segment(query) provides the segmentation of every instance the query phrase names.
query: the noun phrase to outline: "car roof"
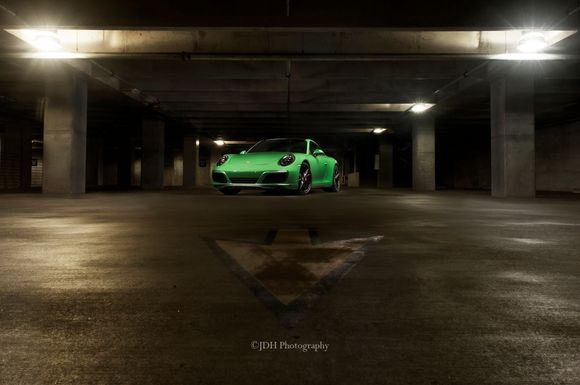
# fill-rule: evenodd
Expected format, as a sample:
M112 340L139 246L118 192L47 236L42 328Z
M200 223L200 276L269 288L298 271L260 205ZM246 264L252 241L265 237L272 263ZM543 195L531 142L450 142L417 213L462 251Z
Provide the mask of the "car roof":
M301 140L312 141L312 139L304 138L269 138L267 139L262 139L265 140Z

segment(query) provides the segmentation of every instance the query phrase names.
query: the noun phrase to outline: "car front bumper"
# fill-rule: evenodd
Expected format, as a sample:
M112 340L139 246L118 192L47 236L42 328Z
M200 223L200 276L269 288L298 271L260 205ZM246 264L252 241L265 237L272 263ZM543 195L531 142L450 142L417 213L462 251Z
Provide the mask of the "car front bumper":
M213 170L212 175L213 187L220 189L228 188L233 189L290 189L294 190L298 188L298 171L290 169L284 170L276 170L252 172L243 172L220 170Z

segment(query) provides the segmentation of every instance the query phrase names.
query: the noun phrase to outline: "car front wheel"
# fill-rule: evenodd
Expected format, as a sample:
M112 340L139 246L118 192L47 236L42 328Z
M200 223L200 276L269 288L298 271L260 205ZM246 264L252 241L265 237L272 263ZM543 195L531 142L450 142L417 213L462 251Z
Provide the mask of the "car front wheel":
M309 166L307 163L303 163L300 168L300 171L298 177L298 188L297 193L301 195L307 195L312 189L312 174Z

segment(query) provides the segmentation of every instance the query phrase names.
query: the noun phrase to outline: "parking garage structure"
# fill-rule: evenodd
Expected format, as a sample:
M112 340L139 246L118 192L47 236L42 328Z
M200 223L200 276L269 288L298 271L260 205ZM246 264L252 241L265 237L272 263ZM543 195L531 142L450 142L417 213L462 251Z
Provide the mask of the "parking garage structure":
M317 379L316 383L384 383L578 383L578 244L580 173L580 131L579 10L575 2L419 2L394 6L378 1L347 2L265 1L160 4L146 0L137 6L109 1L81 4L60 0L52 2L2 2L0 9L0 263L0 339L9 347L0 354L0 376L8 382L127 383L255 382ZM298 194L253 190L226 197L213 189L213 171L222 154L239 154L265 138L310 138L339 163L342 191ZM278 345L273 342L328 346L324 354L252 348Z

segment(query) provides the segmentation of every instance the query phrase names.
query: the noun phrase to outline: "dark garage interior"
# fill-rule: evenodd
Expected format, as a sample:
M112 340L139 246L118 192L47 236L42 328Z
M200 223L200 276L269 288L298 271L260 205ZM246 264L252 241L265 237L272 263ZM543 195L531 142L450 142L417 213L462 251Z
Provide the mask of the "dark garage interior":
M580 1L537 1L422 1L413 2L300 0L192 1L0 1L0 384L580 384ZM305 145L304 150L256 152L255 142L288 137ZM283 172L282 184L265 185L265 174Z

